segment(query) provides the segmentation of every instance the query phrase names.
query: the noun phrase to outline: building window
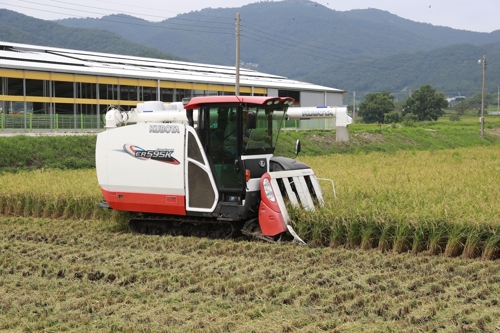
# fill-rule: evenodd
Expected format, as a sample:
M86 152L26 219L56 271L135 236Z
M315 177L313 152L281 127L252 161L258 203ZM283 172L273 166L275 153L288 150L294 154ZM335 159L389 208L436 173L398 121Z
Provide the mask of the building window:
M281 97L290 97L294 98L294 105L300 105L300 91L283 90L279 90L278 92L278 96Z
M137 95L138 87L136 86L134 86L120 85L120 99L123 100L132 101L136 101L138 100Z
M176 97L175 101L177 102L181 102L183 98L188 98L193 97L192 94L192 90L190 89L176 89Z
M170 88L161 88L160 91L160 96L161 94L160 100L164 102L173 102L174 100L174 90Z
M73 82L66 82L54 81L53 84L53 96L56 97L69 98L73 98L74 96L73 90L74 92Z
M93 99L96 98L96 84L90 83L77 83L77 90L76 94L77 98L89 99Z
M7 85L8 90L7 95L18 96L22 96L24 95L23 86L23 79L9 78L8 81L8 87Z
M29 96L46 96L44 86L44 82L46 81L40 80L26 79L26 95Z

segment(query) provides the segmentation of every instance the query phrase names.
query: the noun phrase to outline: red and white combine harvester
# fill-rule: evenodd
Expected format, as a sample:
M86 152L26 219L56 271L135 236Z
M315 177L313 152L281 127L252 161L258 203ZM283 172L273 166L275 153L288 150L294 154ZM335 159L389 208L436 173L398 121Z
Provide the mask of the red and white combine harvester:
M98 134L96 149L96 167L98 180L105 201L100 205L116 210L137 213L129 222L129 229L135 233L203 236L222 238L242 234L274 242L289 240L295 243L305 244L295 232L286 208L287 202L312 210L323 205L322 190L312 169L307 165L290 158L273 156L280 131L286 119L321 118L336 118L338 125L345 127L352 122L344 107L304 108L288 108L295 101L291 98L244 96L193 97L185 106L181 103L145 102L128 112L112 107L106 114L106 130ZM300 151L300 142L296 143Z

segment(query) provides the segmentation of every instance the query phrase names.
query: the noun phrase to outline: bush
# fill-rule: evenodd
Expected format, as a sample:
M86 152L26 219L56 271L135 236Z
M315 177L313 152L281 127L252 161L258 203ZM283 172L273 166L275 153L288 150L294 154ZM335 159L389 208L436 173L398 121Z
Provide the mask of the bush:
M402 121L402 117L401 113L396 111L391 111L393 112L386 113L384 116L384 123L389 124L395 123L399 123Z
M410 114L406 114L403 119L403 124L406 126L414 126L417 121L418 123L418 116L412 113L408 113Z

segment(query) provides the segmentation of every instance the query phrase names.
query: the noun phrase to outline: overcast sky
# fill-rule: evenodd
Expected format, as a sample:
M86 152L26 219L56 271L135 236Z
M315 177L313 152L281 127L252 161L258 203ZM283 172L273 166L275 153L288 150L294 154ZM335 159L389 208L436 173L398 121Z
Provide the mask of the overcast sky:
M0 8L8 9L41 19L50 20L73 17L98 17L118 13L123 13L143 18L149 21L158 21L175 16L179 14L209 8L240 7L250 3L259 2L254 0L147 0L78 0L0 0ZM478 32L489 32L500 29L500 22L498 18L500 11L500 0L357 0L320 0L316 2L333 10L344 11L355 9L375 8L388 11L393 14L414 21Z

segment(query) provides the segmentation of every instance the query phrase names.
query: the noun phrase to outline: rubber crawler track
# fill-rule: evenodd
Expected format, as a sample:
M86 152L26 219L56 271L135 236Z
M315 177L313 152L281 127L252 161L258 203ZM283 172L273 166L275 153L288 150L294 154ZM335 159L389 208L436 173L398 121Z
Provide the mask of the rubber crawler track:
M159 215L141 215L130 219L128 223L129 231L134 234L159 235L185 236L198 237L207 237L211 239L227 239L264 241L271 243L291 243L289 236L285 234L274 237L264 236L260 230L257 219L253 219L245 222L239 221L235 222L229 221L220 221L208 218L178 217Z

